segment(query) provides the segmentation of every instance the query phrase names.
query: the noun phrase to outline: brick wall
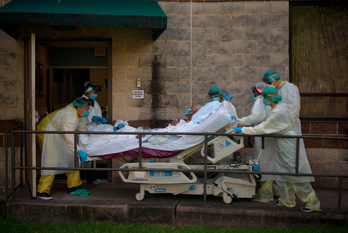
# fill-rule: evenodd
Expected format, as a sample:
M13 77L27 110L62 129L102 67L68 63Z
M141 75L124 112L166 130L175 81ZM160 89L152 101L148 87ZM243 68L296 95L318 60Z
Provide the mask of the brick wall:
M159 1L160 5L168 17L168 28L160 38L153 43L153 53L165 59L163 66L160 70L163 75L164 101L166 107L164 115L165 119L184 117L183 114L190 105L191 99L193 104L205 104L208 100L207 92L210 87L216 85L226 92L231 92L234 96L233 104L236 106L239 116L249 115L252 105L252 101L249 95L250 87L260 81L264 73L269 69L273 69L280 73L282 78L288 80L289 73L288 36L288 20L289 10L288 2L220 2L192 3L192 54L191 50L191 4L186 2L165 2ZM192 57L192 81L190 65Z

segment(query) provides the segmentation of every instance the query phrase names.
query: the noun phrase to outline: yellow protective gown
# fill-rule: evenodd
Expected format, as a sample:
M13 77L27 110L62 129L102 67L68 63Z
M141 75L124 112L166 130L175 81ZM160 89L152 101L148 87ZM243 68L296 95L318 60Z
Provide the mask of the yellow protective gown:
M37 139L38 143L42 149L42 160L41 167L67 167L71 168L74 167L74 134L38 134ZM52 113L47 116L41 121L37 127L37 131L76 131L74 130L84 131L86 126L83 121L79 122L79 119L77 115L76 109L71 104ZM61 174L71 172L70 170L42 170L41 175L50 175ZM77 151L81 150L77 145Z

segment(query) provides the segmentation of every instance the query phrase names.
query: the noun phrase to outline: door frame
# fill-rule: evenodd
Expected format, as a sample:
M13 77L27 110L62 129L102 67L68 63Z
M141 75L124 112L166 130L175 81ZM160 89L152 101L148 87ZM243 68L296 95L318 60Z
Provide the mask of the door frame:
M107 42L107 57L108 61L107 62L108 76L108 83L107 81L108 89L108 115L107 117L109 122L112 122L113 113L112 95L113 91L112 78L112 38L59 38L55 39L51 38L36 38L35 33L31 33L31 37L24 38L24 72L24 93L25 97L24 112L24 130L28 130L32 129L34 132L36 129L35 116L35 108L36 110L35 101L35 63L36 57L35 50L37 42L44 41L78 41L85 42L83 41ZM25 157L32 167L36 166L36 134L25 134L26 138L25 143ZM26 171L29 176L27 178L30 184L33 197L37 196L36 195L36 169ZM34 45L34 49L30 50L30 42L33 38L34 34ZM29 102L29 95L34 96L34 101ZM52 78L52 67L50 64L50 78ZM33 73L34 75L33 79L29 80ZM33 68L30 64L34 64L34 71ZM34 62L30 63L33 58ZM34 85L34 93L32 90ZM34 108L34 111L30 112L30 108L32 111ZM31 153L33 156L30 158ZM34 55L31 58L30 55ZM50 86L53 84L51 82ZM33 106L32 102L35 104ZM29 83L31 80L31 84Z
M112 122L113 118L113 106L112 99L113 101L112 95L113 91L112 78L112 42L113 42L112 38L55 38L36 38L36 43L42 41L68 42L72 41L77 42L75 41L88 42L107 42L108 46L107 49L107 67L103 67L101 68L107 68L108 70L108 84L107 82L108 88L108 113L107 118L108 122ZM90 66L54 66L53 68L64 68L68 69L89 68L100 68L102 67L101 66L96 67ZM52 67L50 64L50 76L52 82L52 68Z

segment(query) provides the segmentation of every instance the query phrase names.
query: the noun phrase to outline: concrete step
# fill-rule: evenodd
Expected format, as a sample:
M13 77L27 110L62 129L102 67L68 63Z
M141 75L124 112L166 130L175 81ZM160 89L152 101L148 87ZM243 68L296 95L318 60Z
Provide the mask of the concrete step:
M196 225L247 227L260 227L271 226L275 227L322 226L348 227L348 190L343 190L342 203L342 213L337 213L338 190L326 189L316 189L317 195L321 202L322 212L303 213L300 209L305 205L298 201L297 206L293 208L279 207L275 205L275 201L271 203L255 203L248 199L233 199L232 203L228 205L224 204L221 197L207 196L207 205L203 206L203 196L194 196L182 195L174 196L170 194L157 194L153 195L146 193L144 200L140 202L135 200L135 196L139 189L139 185L119 183L110 183L103 181L100 185L84 184L83 187L91 191L90 196L84 197L67 194L66 183L54 183L51 193L54 199L47 201L31 198L27 186L22 187L16 194L16 202L9 202L7 206L8 215L14 216L24 221L37 222L61 222L70 223L80 221L106 221L118 223L131 223L142 222L152 224L179 225L183 224Z

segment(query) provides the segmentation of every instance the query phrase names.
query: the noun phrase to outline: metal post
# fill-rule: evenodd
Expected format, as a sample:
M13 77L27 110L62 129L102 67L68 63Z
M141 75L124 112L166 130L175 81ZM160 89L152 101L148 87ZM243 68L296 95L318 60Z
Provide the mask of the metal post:
M25 166L29 165L28 164L27 159L28 155L27 157L28 153L27 155L27 134L24 135L24 140L25 144L24 142L25 157ZM28 182L28 179L27 175L28 171L26 169L24 173L25 175L25 182Z
M208 153L207 144L207 136L209 135L205 134L205 148L204 165L204 190L203 188L204 196L204 206L206 206L206 202L207 196L206 198L206 193L207 187L206 189L207 183L207 157Z
M5 203L7 203L8 199L8 132L6 129L5 134Z
M12 180L12 200L14 203L15 199L15 172L14 168L15 164L15 136L13 132L11 132L11 141L12 145L11 150L11 164Z
M299 145L300 139L298 136L296 139L296 165L295 163L296 168L295 169L297 175L299 173L298 168L299 170Z
M143 168L142 167L142 135L140 132L139 137L139 169Z
M264 149L264 137L260 137L262 138L262 149Z
M77 168L77 142L76 131L74 134L74 168Z
M338 207L337 211L338 213L342 213L341 206L342 190L343 177L341 175L339 178L339 192L338 203Z
M20 165L23 166L23 133L20 133ZM20 173L20 184L23 185L23 171L21 168Z

